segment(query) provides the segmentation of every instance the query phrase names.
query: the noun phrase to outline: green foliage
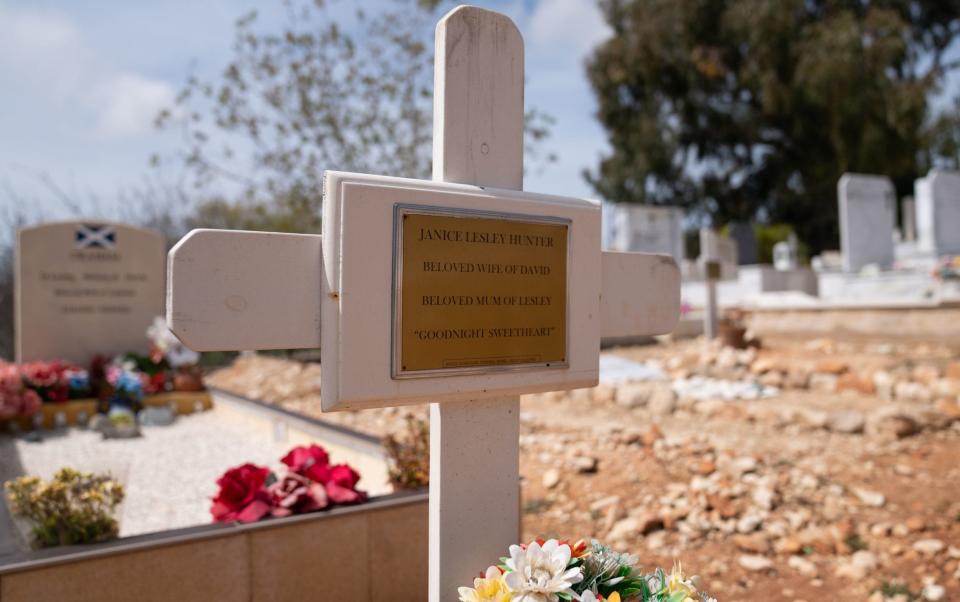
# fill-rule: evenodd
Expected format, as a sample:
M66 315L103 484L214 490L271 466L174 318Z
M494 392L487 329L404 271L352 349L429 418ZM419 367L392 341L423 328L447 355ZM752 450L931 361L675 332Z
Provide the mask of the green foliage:
M368 15L360 3L289 0L283 3L289 17L279 32L263 29L255 10L237 20L232 58L218 77L208 82L192 76L178 96L176 106L163 110L156 121L159 127L180 129L185 143L181 153L171 158L152 157L157 166L171 161L185 168L199 204L189 226L306 232L319 232L323 171L329 169L421 178L430 176L432 152L433 37L438 16L454 5L447 0L398 0ZM537 145L549 132L551 119L536 111L527 113L527 151L531 159L553 160L537 153ZM240 200L209 190L241 189Z
M124 498L124 488L107 474L84 473L70 468L61 468L48 483L34 476L23 476L4 484L12 515L27 519L31 525L32 544L37 548L99 542L117 538L119 528L113 513Z
M754 231L757 243L758 262L769 264L773 262L773 246L777 243L783 241L787 241L791 233L795 233L794 227L788 224L782 223L776 223L765 225L755 225ZM807 261L810 255L809 246L801 240L798 244L798 258L801 263Z
M932 165L956 163L959 132L955 113L933 116L929 99L939 91L946 74L960 65L945 59L945 51L960 33L960 12L955 1L883 0L600 0L601 9L615 34L595 50L588 62L588 75L599 103L598 117L607 130L612 152L585 176L600 195L613 201L680 205L711 218L715 224L754 219L792 224L814 252L837 246L836 183L845 171L889 174L901 195L911 192L913 180Z
M539 514L551 508L554 502L545 498L533 498L523 501L523 514Z
M883 595L885 599L895 598L899 596L903 596L908 600L915 600L917 597L904 582L898 580L896 581L884 581L881 585L879 590Z

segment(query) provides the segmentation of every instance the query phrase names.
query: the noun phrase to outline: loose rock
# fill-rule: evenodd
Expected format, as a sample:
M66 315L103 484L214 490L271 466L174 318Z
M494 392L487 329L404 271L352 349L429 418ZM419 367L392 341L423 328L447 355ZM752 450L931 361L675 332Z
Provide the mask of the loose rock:
M829 413L827 423L828 429L834 432L851 434L863 432L866 420L863 413L855 410L836 410Z
M559 484L561 477L560 471L556 469L549 469L544 472L542 479L543 486L548 489L551 489L555 487Z
M920 553L931 556L941 552L945 549L945 545L940 539L925 539L916 541L912 546L914 550Z
M765 571L771 569L773 565L772 561L767 557L760 555L751 554L749 555L741 555L738 559L738 564L743 568L750 571Z

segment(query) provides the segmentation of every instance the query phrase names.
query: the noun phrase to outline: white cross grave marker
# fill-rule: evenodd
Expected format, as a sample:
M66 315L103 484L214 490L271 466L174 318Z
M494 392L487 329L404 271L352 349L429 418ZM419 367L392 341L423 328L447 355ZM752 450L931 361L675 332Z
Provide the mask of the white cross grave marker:
M431 402L431 450L429 520L429 600L456 600L457 591L519 538L519 394L595 386L598 381L600 337L670 333L679 317L679 271L669 255L600 252L600 205L581 199L523 193L523 43L519 32L508 16L464 5L444 16L436 29L433 182L337 172L325 173L323 236L195 229L169 252L167 316L171 329L195 351L321 347L321 405L324 412Z

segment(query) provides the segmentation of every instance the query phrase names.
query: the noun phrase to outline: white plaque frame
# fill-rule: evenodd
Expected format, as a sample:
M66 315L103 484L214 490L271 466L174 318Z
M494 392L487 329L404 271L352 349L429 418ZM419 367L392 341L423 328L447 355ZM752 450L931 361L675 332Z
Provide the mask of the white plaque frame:
M352 410L397 405L477 399L593 386L597 384L601 323L600 293L601 288L600 207L596 201L466 185L329 171L325 173L321 297L321 352L322 366L321 403L323 411ZM568 237L567 366L399 379L392 376L394 210L398 203L569 220Z

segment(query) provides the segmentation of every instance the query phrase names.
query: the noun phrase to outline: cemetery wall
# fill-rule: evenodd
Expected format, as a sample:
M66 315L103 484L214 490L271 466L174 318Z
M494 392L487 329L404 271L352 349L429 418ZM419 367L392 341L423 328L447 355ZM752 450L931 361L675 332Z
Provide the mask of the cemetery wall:
M914 307L869 308L797 309L782 310L774 309L752 311L747 320L748 327L761 336L775 334L813 336L836 336L841 335L916 341L934 341L952 344L960 343L960 306L943 307Z
M69 600L73 602L99 602L110 600L201 602L278 602L307 600L392 601L423 601L427 587L427 493L383 497L361 506L337 508L331 511L237 526L213 525L125 539L116 543L34 553L21 563L0 566L0 600Z

